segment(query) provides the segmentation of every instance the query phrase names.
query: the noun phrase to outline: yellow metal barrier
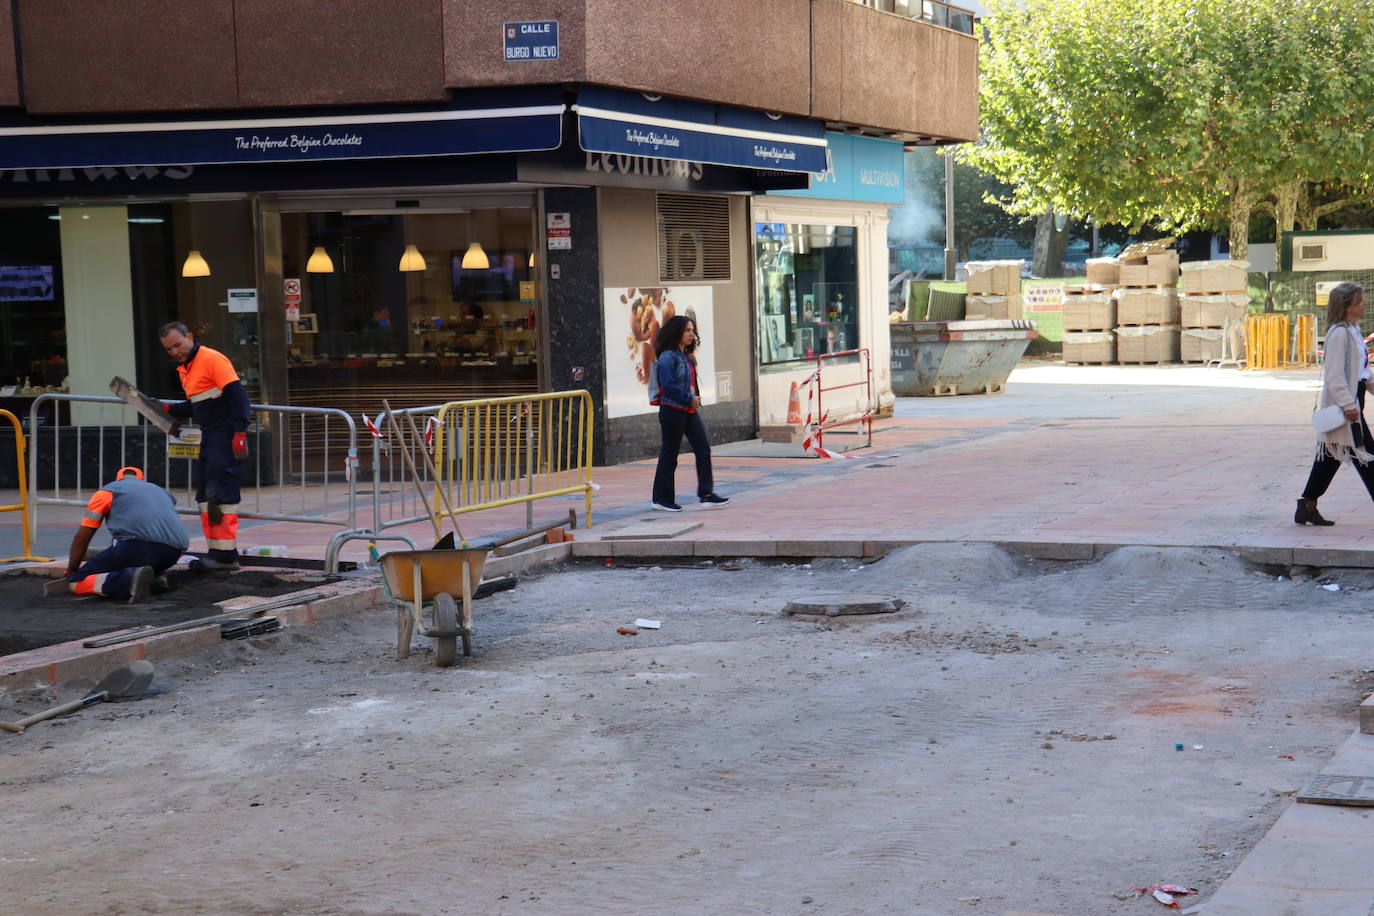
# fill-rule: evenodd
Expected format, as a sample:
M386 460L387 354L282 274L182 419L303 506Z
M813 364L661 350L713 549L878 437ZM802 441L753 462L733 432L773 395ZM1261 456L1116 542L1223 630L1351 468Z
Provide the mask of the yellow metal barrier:
M454 515L575 493L584 493L586 526L591 526L593 484L591 478L593 404L588 391L571 391L445 403L439 410L434 446L437 476L433 510L436 516L446 514L438 487L443 487Z
M21 513L21 523L23 556L0 558L0 563L21 562L48 562L54 558L33 555L31 551L31 533L30 529L31 517L29 512L27 479L26 442L20 422L11 411L0 409L0 418L8 419L14 429L15 441L15 451L18 473L18 487L21 501L17 504L0 506L0 512L16 511Z
M1291 347L1288 364L1292 368L1305 368L1317 365L1316 315L1311 314L1299 314L1294 316Z
M1245 329L1246 370L1281 369L1289 368L1288 354L1289 342L1289 319L1287 314L1269 313L1246 316Z

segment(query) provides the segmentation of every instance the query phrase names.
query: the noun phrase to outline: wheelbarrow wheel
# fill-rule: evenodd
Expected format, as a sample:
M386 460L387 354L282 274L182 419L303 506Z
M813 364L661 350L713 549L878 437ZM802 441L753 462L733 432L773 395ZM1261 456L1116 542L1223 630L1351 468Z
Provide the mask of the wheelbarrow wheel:
M433 629L451 633L457 629L457 606L454 597L447 593L440 593L435 596L433 603ZM454 665L457 653L457 636L440 636L436 638L436 666L447 667Z

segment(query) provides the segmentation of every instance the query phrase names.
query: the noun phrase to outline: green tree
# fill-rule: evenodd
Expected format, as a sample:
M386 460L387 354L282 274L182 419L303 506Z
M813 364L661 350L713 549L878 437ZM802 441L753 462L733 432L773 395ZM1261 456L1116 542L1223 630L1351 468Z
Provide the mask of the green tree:
M1358 0L989 0L979 77L984 137L960 156L1011 186L1010 208L1021 215L1054 212L1137 228L1149 222L1170 231L1227 226L1234 257L1244 258L1250 215L1258 208L1272 211L1280 233L1290 231L1309 202L1313 185L1347 194L1326 200L1328 208L1342 200L1357 201L1369 193L1374 142L1367 125L1374 110L1374 4Z

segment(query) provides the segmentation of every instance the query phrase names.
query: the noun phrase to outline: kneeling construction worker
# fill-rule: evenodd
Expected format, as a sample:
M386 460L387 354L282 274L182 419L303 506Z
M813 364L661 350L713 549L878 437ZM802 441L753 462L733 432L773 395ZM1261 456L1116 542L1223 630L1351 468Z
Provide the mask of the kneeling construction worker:
M198 466L197 501L200 505L202 526L209 554L192 567L210 571L226 571L238 569L237 535L242 459L248 455L247 432L250 410L248 395L233 364L226 355L197 343L185 324L173 321L158 330L163 349L177 364L177 371L187 400L167 407L168 412L177 419L193 418L202 431Z
M87 504L84 518L73 539L66 571L72 593L80 595L97 595L136 603L155 591L164 591L168 584L162 574L176 562L189 545L189 540L175 509L175 499L162 487L144 481L141 469L126 466L118 472L115 480L98 489ZM91 539L102 524L107 524L114 541L112 545L83 564Z

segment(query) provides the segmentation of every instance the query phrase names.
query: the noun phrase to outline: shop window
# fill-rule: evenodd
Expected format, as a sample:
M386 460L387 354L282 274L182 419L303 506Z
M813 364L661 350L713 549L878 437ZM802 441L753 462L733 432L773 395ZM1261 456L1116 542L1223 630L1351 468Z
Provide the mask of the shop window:
M755 226L758 301L757 305L760 361L764 365L811 359L824 354L854 349L858 346L857 267L854 227L844 226L773 223L759 223Z
M61 264L61 245L56 207L7 208L0 216L0 390L5 398L60 390L68 375ZM24 405L7 404L10 408L22 414Z
M289 314L286 343L288 400L290 404L340 407L354 412L374 411L384 397L395 406L418 406L455 400L522 394L538 390L539 357L537 315L539 297L533 208L506 207L438 212L373 211L289 213L282 214L282 262L286 283L296 282L300 300Z
M729 198L715 196L657 193L659 271L661 282L703 280L728 281L731 277Z

